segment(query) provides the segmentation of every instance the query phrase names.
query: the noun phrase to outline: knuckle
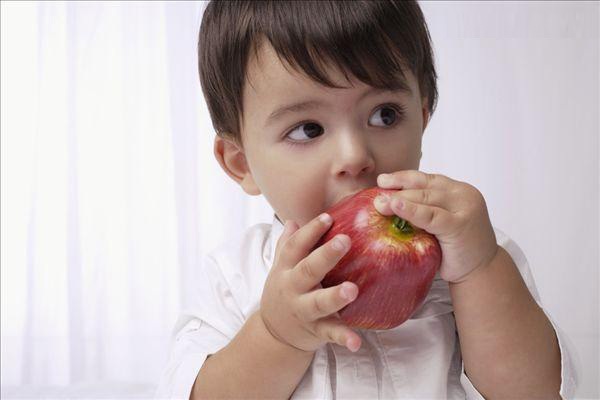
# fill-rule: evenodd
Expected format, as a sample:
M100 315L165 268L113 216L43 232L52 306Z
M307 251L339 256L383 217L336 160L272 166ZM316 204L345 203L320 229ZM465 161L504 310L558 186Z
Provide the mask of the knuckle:
M446 183L446 184L452 181L452 179L446 175L444 174L435 174L437 182L438 180L440 184L441 183Z
M345 306L349 302L342 294L341 284L340 287L338 287L332 288L332 302L334 305L335 303L336 311Z
M485 199L483 193L476 188L475 187L477 202L478 200L479 205L485 205Z
M336 343L335 335L335 327L330 324L326 322L321 322L316 325L315 332L316 336L325 341L330 342Z
M422 197L421 202L425 204L428 204L431 197L431 195L430 190L423 190L422 193Z
M472 205L474 208L478 208L482 206L485 202L483 195L476 187L466 183L468 192L471 194L472 201Z
M436 175L434 174L426 174L425 177L426 177L426 181L427 185L430 185L434 183L435 180L436 182Z
M283 251L287 253L288 252L292 249L296 248L298 244L298 239L296 235L291 235L284 244L283 249Z
M428 229L432 230L433 231L438 231L440 226L444 225L444 215L440 214L437 214L437 216L433 218L432 217L428 223Z
M315 326L314 332L315 336L321 339L326 340L326 334L324 328L324 324L322 323L317 323Z
M295 303L289 308L291 309L291 313L293 318L302 322L306 322L306 319L301 309L301 305L296 303Z
M442 270L444 271L440 271L440 277L443 279L447 281L451 281L457 279L457 277L455 276L447 270Z
M301 273L305 276L304 277L311 281L317 280L317 276L315 274L313 270L313 263L307 259L305 259L301 262L300 269Z
M327 331L327 335L326 335L329 342L337 342L337 341L335 337L336 336L334 330L335 329L330 329Z
M326 313L326 309L324 307L322 303L321 305L321 300L319 296L314 296L313 305L314 314L318 316L323 315Z
M478 189L474 186L466 182L463 182L462 184L464 188L465 192L466 191L473 196L478 196L480 193Z
M438 212L437 210L433 209L432 211L428 213L427 222L426 220L427 225L431 225L436 219Z

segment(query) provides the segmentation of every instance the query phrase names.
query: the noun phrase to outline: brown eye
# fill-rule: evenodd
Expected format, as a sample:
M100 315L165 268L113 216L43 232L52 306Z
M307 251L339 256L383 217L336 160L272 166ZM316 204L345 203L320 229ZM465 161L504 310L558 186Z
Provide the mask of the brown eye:
M389 106L383 106L376 111L373 115L377 121L378 118L384 125L379 125L375 124L375 126L379 126L388 127L394 125L398 117L398 113L393 107Z
M306 138L311 139L319 136L323 134L323 128L319 125L315 123L305 123L298 126L291 131L287 136L293 140L301 142L302 141L307 141Z

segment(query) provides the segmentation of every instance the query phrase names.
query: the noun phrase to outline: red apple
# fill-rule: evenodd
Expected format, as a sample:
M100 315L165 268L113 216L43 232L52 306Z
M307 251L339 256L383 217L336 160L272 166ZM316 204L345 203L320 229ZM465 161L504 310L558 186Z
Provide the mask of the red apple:
M436 273L441 263L441 248L435 236L414 226L397 216L384 216L375 209L373 201L379 194L396 192L394 190L373 187L346 197L326 211L333 217L333 224L320 240L317 247L332 239L336 234L343 233L351 238L351 249L324 278L321 283L323 288L334 286L350 280L359 287L358 298L339 311L339 317L350 326L365 329L391 329L405 322L424 301L430 289Z

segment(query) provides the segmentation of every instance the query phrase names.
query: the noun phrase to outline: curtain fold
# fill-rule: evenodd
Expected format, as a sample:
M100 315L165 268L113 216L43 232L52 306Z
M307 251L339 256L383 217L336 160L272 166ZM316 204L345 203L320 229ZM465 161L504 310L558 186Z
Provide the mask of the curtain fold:
M2 376L2 394L39 395L53 393L53 387L81 390L87 386L109 393L144 393L151 395L168 357L170 334L178 313L196 286L189 276L201 255L225 239L231 222L242 221L243 226L261 221L270 222L272 213L263 198L249 198L221 171L211 152L214 134L202 96L197 74L197 36L204 2L2 2Z

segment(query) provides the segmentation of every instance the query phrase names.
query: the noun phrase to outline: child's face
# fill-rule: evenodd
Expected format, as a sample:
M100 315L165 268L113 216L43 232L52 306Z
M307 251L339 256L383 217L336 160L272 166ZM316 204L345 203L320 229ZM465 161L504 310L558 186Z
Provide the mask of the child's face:
M243 150L248 168L240 184L250 194L263 193L281 221L291 219L302 226L345 196L375 185L378 174L400 170L419 168L422 136L428 117L425 99L421 99L415 76L405 71L412 94L401 92L385 92L362 96L371 87L356 80L349 89L335 89L322 86L307 77L285 69L271 45L261 47L258 61L251 57L248 68L248 80L243 91L244 119L242 124ZM283 114L278 118L270 120L269 116L279 107L314 99L322 103L318 107ZM338 86L350 87L342 73L331 71L330 75ZM405 109L403 116L394 110L393 103ZM293 140L304 143L292 145Z

